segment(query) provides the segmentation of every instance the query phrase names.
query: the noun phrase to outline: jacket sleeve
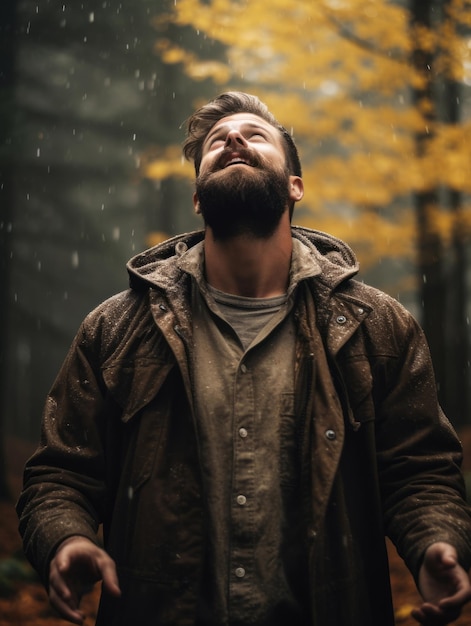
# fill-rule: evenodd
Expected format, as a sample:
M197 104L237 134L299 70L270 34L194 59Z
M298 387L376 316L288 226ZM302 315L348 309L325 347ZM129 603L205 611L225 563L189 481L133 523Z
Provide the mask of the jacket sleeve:
M102 444L102 433L105 408L104 386L91 347L92 343L87 337L85 322L74 341L46 401L43 416L40 446L26 464L24 476L24 488L17 505L20 522L19 529L23 537L25 553L47 585L49 564L58 545L65 539L73 535L82 535L97 543L96 533L102 518L102 508L105 494L104 481L104 460Z
M465 499L464 481L460 469L462 457L461 445L454 430L442 411L438 403L433 369L427 343L420 327L406 311L396 311L391 320L392 327L386 330L396 343L393 358L378 359L375 376L376 398L376 439L378 467L386 530L416 580L425 549L435 541L444 541L454 545L457 550L461 564L468 570L471 564L471 514Z

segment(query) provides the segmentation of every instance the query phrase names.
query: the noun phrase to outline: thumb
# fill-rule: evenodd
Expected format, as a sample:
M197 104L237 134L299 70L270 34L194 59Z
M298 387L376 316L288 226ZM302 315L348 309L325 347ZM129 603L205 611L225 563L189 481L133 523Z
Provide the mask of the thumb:
M456 549L452 545L441 543L436 543L429 547L427 551L425 560L430 567L436 567L442 569L448 569L454 567L458 561Z

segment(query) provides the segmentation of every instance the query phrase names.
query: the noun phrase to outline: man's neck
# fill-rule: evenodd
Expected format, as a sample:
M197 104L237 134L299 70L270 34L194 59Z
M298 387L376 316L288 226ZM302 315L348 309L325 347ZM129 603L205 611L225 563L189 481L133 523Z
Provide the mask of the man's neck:
M281 295L287 291L292 250L291 228L279 228L271 237L264 239L256 238L250 235L239 235L223 241L214 239L211 229L207 226L205 236L205 264L206 278L209 284L223 292L241 296L265 298Z

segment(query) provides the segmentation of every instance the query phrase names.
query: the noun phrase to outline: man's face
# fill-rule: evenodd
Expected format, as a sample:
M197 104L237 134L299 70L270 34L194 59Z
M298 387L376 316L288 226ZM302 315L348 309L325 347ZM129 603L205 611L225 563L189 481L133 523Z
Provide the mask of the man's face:
M221 119L210 131L203 144L200 171L196 181L195 207L202 215L207 226L211 227L215 238L223 239L242 233L249 233L258 237L266 237L273 233L283 214L288 208L290 197L290 177L287 167L283 141L279 131L261 118L253 114L239 113Z

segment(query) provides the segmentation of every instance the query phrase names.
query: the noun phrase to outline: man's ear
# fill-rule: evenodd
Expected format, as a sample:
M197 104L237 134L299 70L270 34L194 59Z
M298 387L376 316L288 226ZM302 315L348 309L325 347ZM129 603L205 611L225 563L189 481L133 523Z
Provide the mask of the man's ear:
M302 178L298 176L290 176L289 181L289 189L290 199L295 202L299 201L303 198L304 194L304 186Z
M193 195L193 201L194 209L195 213L199 215L201 213L199 200L196 192L194 192Z

